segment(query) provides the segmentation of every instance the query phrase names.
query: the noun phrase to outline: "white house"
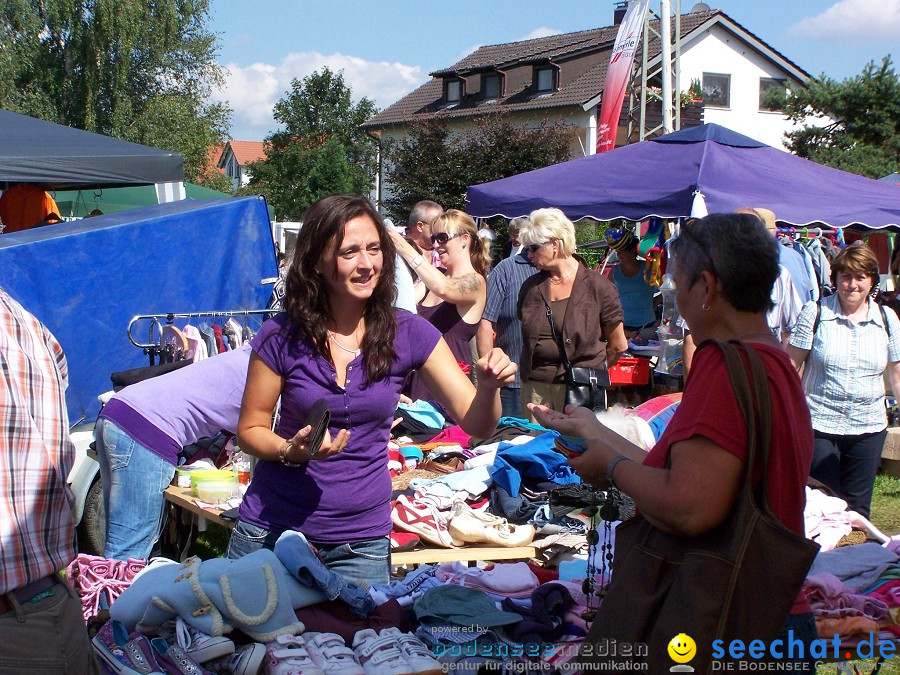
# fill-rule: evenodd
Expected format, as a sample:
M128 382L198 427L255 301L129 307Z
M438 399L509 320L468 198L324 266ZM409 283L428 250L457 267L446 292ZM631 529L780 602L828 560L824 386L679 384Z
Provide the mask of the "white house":
M619 26L612 26L528 40L482 47L452 66L431 73L432 79L367 121L362 127L379 135L383 142L404 140L414 123L436 117L446 120L452 130L464 131L476 116L501 110L528 127L559 122L580 129L572 148L573 158L595 152L597 123L607 67ZM704 94L702 103L682 109L682 127L712 121L783 150L783 134L794 127L780 111L766 110L761 93L768 87L801 87L810 74L721 11L698 5L699 10L681 16L681 89L686 92L694 78L700 80ZM660 60L660 41L652 36L648 46L651 67ZM391 190L385 179L388 166L383 166L379 182L382 198ZM620 125L618 143L624 143L625 129ZM647 114L660 116L659 107ZM628 124L624 114L619 125ZM658 21L650 23L658 31Z
M223 150L217 166L231 179L233 189L245 186L249 183L251 175L247 168L248 163L265 159L264 143L260 141L245 141L229 140Z

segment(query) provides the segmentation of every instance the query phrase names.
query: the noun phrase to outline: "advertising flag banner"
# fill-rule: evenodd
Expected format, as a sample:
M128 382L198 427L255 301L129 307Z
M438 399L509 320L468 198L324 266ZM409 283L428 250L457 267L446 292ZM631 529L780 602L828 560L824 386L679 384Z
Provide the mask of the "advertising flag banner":
M632 0L621 23L611 55L602 95L602 102L598 128L596 151L598 153L614 149L621 108L630 76L634 57L641 38L644 20L650 0Z

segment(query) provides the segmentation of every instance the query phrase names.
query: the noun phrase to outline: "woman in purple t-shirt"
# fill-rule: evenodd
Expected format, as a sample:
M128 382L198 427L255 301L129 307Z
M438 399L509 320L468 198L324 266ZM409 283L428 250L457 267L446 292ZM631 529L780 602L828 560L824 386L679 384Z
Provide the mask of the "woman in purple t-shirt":
M234 559L260 548L272 548L283 530L300 530L317 549L327 565L353 582L386 583L388 579L391 483L387 466L387 446L394 411L407 375L414 369L467 433L485 438L493 432L501 410L498 390L513 380L516 366L497 348L476 363L478 388L465 377L438 331L422 318L393 308L395 249L378 213L366 199L350 196L328 196L315 203L306 214L286 281L285 312L267 322L251 343L253 349L238 427L240 447L260 459L246 495L226 555ZM323 398L333 416L319 452L311 453L306 441L312 430L303 423L314 404ZM277 431L271 431L272 413L280 396L281 410Z

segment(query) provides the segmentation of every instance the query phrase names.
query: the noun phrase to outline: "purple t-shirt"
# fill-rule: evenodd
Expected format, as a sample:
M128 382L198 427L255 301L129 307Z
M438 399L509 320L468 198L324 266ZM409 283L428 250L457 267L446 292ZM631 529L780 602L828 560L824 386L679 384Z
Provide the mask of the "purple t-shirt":
M177 370L127 386L117 393L101 410L99 417L109 419L139 443L169 463L176 465L183 446L191 444L202 438L215 435L221 430L236 432L237 425L250 356L250 348L245 345L232 351L202 360Z
M311 541L326 544L348 543L387 535L391 529L389 502L391 493L387 448L393 416L408 373L424 364L442 336L426 319L396 309L397 331L394 348L398 357L388 375L366 386L362 355L357 357L348 365L345 389L336 385L336 370L309 341L292 338L287 314L281 314L265 323L251 342L252 348L269 367L284 378L278 435L290 439L300 428L307 414L317 400L324 397L332 414L329 430L332 438L343 428L352 431L347 447L336 456L303 464L299 467L287 467L276 461L259 462L240 508L240 520L271 530L295 529L304 533Z

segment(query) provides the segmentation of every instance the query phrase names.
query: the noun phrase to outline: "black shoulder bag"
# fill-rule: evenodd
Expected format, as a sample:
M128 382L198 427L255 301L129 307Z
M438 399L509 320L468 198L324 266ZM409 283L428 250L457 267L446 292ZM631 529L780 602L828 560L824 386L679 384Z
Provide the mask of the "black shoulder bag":
M574 367L570 364L561 335L557 329L552 310L549 304L545 300L547 314L553 338L557 345L560 353L560 359L565 371L566 385L565 404L584 407L594 410L607 410L606 389L611 385L608 370L585 367Z

